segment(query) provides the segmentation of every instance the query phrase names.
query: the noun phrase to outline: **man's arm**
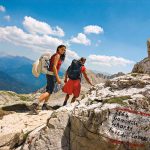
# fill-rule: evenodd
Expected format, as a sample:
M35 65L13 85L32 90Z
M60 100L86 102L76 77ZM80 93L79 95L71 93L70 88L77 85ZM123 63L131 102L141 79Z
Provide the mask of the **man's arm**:
M85 71L84 70L83 74L86 80L89 84L93 86L92 82L90 80L87 75L87 72Z
M68 75L66 70L64 82L66 83L68 78Z

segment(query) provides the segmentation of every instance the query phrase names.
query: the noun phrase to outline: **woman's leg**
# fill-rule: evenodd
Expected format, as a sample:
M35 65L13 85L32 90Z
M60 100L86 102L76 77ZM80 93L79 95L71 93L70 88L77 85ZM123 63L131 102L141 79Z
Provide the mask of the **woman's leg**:
M46 93L42 93L39 98L39 102L45 101L43 102L48 101L49 97L50 97L50 93L48 92L44 92Z
M48 107L47 103L49 99L50 95L49 93L49 97L48 95L44 100L44 102L42 106L42 110L49 110L53 108L49 106Z
M51 95L50 95L45 99L45 103L47 103Z
M53 91L55 84L55 77L51 75L46 75L47 80L46 91L45 93L44 91L44 93L40 95L39 100L39 102L44 102L42 101L47 102L49 98Z

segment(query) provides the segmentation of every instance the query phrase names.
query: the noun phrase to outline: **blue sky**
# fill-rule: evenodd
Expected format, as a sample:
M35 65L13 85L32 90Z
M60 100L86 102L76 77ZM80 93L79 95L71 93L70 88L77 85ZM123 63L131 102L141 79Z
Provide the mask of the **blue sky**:
M147 56L146 40L150 37L150 13L149 9L150 3L148 0L84 0L41 0L43 1L37 0L0 0L0 53L4 52L8 54L19 55L28 57L32 59L37 59L40 55L46 51L54 52L59 43L63 43L68 44L68 48L67 59L65 65L67 66L73 58L77 58L83 56L87 57L87 68L103 72L115 73L119 71L130 72L135 62L139 61ZM84 27L87 27L87 31L85 31ZM59 29L56 27L59 26Z

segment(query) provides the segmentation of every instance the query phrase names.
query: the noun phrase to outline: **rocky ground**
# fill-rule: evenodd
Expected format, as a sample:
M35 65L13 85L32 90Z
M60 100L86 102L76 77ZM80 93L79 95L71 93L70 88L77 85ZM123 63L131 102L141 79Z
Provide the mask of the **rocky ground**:
M0 121L1 128L0 141L0 149L3 150L11 149L22 150L94 150L149 150L150 148L150 76L147 74L131 73L108 80L104 83L97 84L96 86L91 88L80 97L78 102L76 102L52 111L41 111L39 115L35 116L30 116L25 112L6 114ZM53 103L53 105L57 105L57 103ZM60 102L62 100L56 99Z

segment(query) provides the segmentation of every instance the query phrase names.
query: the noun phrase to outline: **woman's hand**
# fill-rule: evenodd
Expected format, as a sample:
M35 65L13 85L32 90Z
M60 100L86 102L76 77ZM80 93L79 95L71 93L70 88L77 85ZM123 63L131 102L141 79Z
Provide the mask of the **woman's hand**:
M61 81L59 77L57 80L58 85L59 84L61 84Z

